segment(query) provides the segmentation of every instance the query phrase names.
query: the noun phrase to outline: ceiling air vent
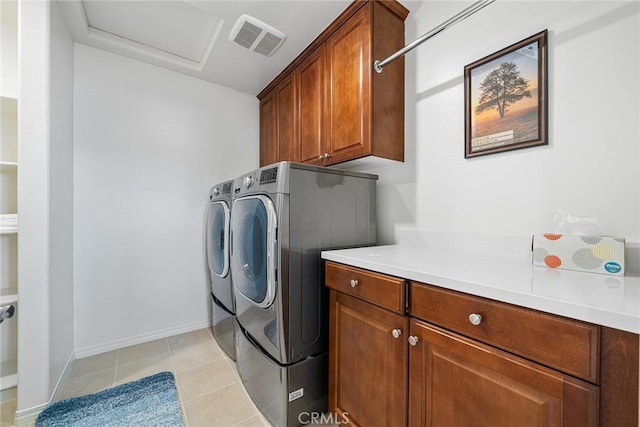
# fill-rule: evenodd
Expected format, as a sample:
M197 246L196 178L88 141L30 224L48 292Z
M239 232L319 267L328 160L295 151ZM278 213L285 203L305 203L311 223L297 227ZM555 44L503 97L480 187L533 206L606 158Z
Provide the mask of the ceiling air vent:
M280 31L249 15L242 15L235 24L229 36L229 40L233 41L244 48L266 56L271 56L282 44L286 38L286 35Z

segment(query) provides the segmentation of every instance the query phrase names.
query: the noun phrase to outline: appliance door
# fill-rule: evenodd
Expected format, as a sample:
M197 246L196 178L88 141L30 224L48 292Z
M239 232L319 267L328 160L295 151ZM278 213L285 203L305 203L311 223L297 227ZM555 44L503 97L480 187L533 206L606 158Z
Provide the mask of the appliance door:
M229 205L224 201L215 201L209 204L208 213L206 239L207 253L208 263L211 276L211 290L216 299L230 312L235 312L235 306L233 298L233 292L231 284L230 267L230 245L229 241L230 233L230 214Z
M229 271L229 251L228 244L230 225L230 212L229 207L225 201L215 201L209 204L207 223L207 252L209 269L212 275L223 278L226 277Z
M233 212L231 221L232 231L232 269L233 285L237 294L239 294L251 304L262 309L268 309L272 304L276 294L277 244L277 216L273 202L267 196L258 195L238 198L233 203Z

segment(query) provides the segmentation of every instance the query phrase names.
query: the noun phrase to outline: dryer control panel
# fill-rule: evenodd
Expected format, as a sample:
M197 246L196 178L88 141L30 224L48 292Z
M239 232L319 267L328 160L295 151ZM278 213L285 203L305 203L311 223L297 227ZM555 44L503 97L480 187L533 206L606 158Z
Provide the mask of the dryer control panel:
M266 169L262 170L260 174L260 184L270 183L271 182L275 182L277 179L277 175L278 169L279 168L275 167L274 168Z

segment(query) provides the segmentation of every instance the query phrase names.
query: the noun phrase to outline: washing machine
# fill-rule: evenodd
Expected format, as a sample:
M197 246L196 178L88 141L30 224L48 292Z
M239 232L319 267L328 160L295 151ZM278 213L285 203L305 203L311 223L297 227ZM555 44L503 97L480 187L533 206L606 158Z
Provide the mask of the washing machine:
M272 424L279 427L300 425L313 412L327 411L328 363L328 292L323 283L323 266L320 254L322 250L374 245L376 241L375 190L377 176L289 162L281 162L245 174L235 180L231 218L232 244L231 268L236 309L236 354L239 373L246 390L258 408Z
M232 279L230 264L230 227L233 181L228 181L213 186L210 191L206 227L206 250L211 282L212 328L215 339L219 346L231 359L235 360L235 305L232 286Z

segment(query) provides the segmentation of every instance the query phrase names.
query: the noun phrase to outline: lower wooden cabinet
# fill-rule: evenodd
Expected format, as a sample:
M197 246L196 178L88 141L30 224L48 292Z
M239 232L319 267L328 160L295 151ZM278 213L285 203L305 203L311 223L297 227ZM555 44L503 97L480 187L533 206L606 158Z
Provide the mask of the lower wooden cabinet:
M349 419L348 426L376 427L406 426L407 376L407 318L345 294L332 290L330 299L331 303L329 403L330 411L339 415L336 419Z
M579 426L586 427L598 425L598 387L508 353L418 320L411 320L410 327L409 426L485 426L489 427L536 426Z
M325 283L331 290L330 325L329 410L341 419L350 419L346 426L473 427L592 427L637 427L638 423L640 336L634 334L425 284L345 265L326 262Z

